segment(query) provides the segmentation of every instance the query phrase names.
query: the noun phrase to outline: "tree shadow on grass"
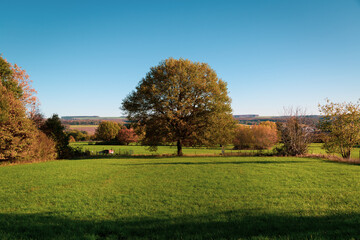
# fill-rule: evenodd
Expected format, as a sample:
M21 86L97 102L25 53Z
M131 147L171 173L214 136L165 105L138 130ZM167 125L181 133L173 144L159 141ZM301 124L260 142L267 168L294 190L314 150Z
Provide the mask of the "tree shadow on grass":
M123 164L117 164L111 163L111 165L115 165L132 166L137 166L156 165L203 165L222 164L287 164L302 163L306 163L309 161L212 161L210 162L155 162L143 163Z
M344 160L336 160L322 159L324 162L329 163L337 164L348 165L353 165L360 166L360 160L348 160L350 161Z
M241 155L229 155L223 156L218 154L216 155L208 154L210 155L204 155L198 154L200 155L194 155L190 154L188 155L178 156L175 154L154 154L152 155L92 155L88 156L76 157L69 159L60 159L63 160L81 160L102 159L166 159L171 158L175 159L179 158L184 159L190 158L194 159L199 158L199 159L214 158L218 159L239 158L247 158L251 157L256 158L269 158L280 157L282 156L262 155L251 155L247 154Z
M50 213L44 214L0 214L0 239L249 239L253 238L260 239L352 239L360 239L360 214L342 214L322 216L302 216L267 214L254 214L244 211L232 211L198 216L186 216L166 219L162 218L123 218L115 220L77 220L54 216Z

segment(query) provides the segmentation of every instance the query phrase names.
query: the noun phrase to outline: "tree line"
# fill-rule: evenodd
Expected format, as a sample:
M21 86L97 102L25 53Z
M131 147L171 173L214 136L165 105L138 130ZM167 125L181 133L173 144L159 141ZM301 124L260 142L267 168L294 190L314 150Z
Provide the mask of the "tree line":
M281 123L264 122L253 126L238 125L233 118L230 99L226 82L219 78L214 70L206 63L193 62L186 59L177 59L169 58L152 68L140 82L136 88L123 100L121 108L126 114L132 125L128 128L118 123L106 121L100 123L96 132L96 138L105 142L115 142L119 144L127 144L138 141L154 150L160 145L173 144L177 145L177 156L183 155L182 148L186 146L225 146L231 144L238 149L268 149L278 142L282 142L276 149L276 154L283 155L300 155L306 153L308 145L320 130L326 151L339 153L345 158L349 158L352 150L360 141L360 110L359 103L334 103L330 101L319 107L322 117L316 127L312 124L306 122L302 115L297 111L293 112ZM69 147L69 141L81 139L81 134L75 131L66 132L58 116L54 115L46 120L39 112L39 102L35 95L36 91L31 87L31 81L25 71L15 64L11 65L0 55L0 160L17 161L48 160L56 158L68 158L74 155L74 150ZM82 138L87 139L84 133Z
M306 118L297 110L289 114L285 122L277 124L276 128L268 124L262 124L252 127L237 127L231 113L231 101L229 97L226 83L219 78L214 70L206 63L191 62L190 60L169 58L161 62L158 66L152 67L145 77L141 80L135 90L123 100L121 108L125 113L136 129L140 129L144 132L143 143L154 149L160 144L176 142L177 148L177 155L182 156L182 146L205 146L218 145L223 146L233 142L236 148L253 148L260 149L267 148L280 140L282 144L276 149L276 153L282 155L301 155L307 152L308 145L316 134L316 129L320 129L323 134L324 148L331 153L338 153L345 158L350 158L351 151L360 141L360 110L359 103L334 103L330 101L319 107L322 116L317 128L306 122Z

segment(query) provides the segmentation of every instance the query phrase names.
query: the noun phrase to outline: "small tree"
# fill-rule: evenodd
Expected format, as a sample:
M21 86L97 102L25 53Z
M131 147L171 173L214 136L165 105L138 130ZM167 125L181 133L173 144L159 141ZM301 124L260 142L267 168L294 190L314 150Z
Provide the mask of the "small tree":
M281 154L293 156L305 154L308 150L308 146L311 142L313 128L308 125L309 123L306 121L305 114L299 107L294 111L289 108L286 119L285 123L278 124L279 129L278 129L281 133L281 135L283 146L277 149Z
M326 134L324 147L328 152L333 153L339 153L342 157L347 159L350 158L352 149L355 145L360 143L360 102L354 103L348 102L350 103L334 103L328 100L325 105L319 105L320 112L323 115L320 121L320 127Z
M231 129L231 125L221 124L221 119L227 122L232 120L230 101L227 92L227 87L225 82L218 78L216 72L204 63L195 63L188 60L170 58L160 63L160 65L153 67L132 93L123 100L122 108L127 114L130 121L143 127L145 131L145 135L141 142L149 146L151 150L156 150L158 144L176 143L177 147L177 155L181 157L183 144L196 145L213 145L218 140L217 144L221 144L222 139L217 137L219 134L219 125L224 136Z
M65 128L62 124L60 119L57 114L53 114L53 116L52 117L47 119L42 126L41 129L45 134L53 140L55 141L58 155L59 158L68 158L71 150L69 146L69 138L65 132Z
M130 128L131 129L125 128L121 129L120 129L117 136L117 139L121 145L128 145L128 144L133 142L137 142L138 138L138 137L135 132L134 129Z
M97 128L95 133L97 137L97 139L104 141L108 141L107 142L115 139L121 129L123 128L122 125L115 122L109 121L102 121Z

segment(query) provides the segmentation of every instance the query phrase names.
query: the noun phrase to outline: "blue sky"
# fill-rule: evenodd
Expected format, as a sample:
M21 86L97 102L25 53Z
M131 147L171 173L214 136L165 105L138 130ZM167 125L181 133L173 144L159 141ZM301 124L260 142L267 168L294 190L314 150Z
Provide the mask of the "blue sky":
M89 0L19 1L0 0L0 53L11 62L22 66L30 75L41 102L41 110L47 117L56 112L60 115L84 115L117 116L123 115L119 109L123 98L132 91L152 66L169 57L182 58L208 63L228 85L234 114L282 115L284 107L304 107L309 114L318 114L317 105L327 98L336 102L355 101L360 97L360 0L270 0L202 1L198 0L130 1Z

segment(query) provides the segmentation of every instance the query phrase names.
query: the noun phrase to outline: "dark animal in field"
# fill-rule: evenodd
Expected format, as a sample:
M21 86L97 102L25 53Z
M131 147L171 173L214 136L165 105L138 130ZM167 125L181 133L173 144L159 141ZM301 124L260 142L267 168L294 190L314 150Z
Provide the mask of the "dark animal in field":
M108 150L104 150L97 153L100 154L105 154L103 155L108 154L114 154L114 150L110 149Z

